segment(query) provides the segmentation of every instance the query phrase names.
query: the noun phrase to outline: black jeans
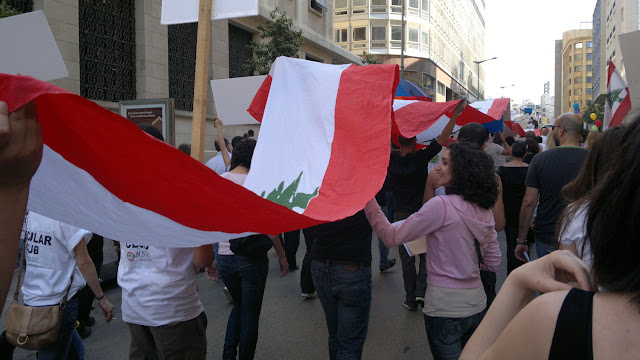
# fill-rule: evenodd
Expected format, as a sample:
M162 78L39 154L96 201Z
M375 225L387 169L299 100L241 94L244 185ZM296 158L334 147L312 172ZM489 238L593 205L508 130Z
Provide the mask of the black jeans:
M301 289L302 293L311 294L315 292L315 289L312 276L311 267L312 257L311 259L310 253L313 246L314 240L312 233L310 231L302 230L303 231L306 247L306 253L304 257L301 271L300 284Z
M519 233L518 227L514 227L506 226L505 230L507 249L507 273L509 274L518 267L525 263L515 257L515 249L517 245L518 231Z
M293 231L284 233L284 238L283 245L285 254L288 264L290 268L294 268L297 264L296 259L296 254L299 246L300 240L300 230Z
M406 294L406 304L414 308L416 305L415 297L420 297L424 298L427 285L426 281L427 277L426 268L426 254L422 254L417 256L409 256L404 246L398 246L399 255L402 263L404 286ZM404 220L412 214L410 213L395 209L394 220L397 221ZM415 267L416 257L419 257L419 269L417 273Z

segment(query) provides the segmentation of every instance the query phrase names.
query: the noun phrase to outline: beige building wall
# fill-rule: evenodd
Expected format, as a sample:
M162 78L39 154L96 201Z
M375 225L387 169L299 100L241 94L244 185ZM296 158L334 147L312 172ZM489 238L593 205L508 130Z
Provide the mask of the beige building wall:
M336 44L356 55L362 56L364 52L375 55L384 63L400 64L400 58L402 43L402 4L404 4L406 20L405 33L405 79L412 81L428 89L428 93L440 101L452 98L452 93L478 95L478 75L480 82L480 94L484 94L484 72L482 64L479 75L474 61L484 60L484 38L485 34L484 19L484 2L479 0L464 1L428 0L410 0L406 1L386 0L334 0L334 30L333 39Z
M587 28L586 30L573 30L563 33L562 68L562 88L561 113L573 112L573 104L577 102L581 109L591 103L592 99L592 68L592 30Z
M603 24L602 28L607 30L603 31L605 37L604 42L606 50L604 53L605 59L605 66L608 61L612 61L626 79L625 68L619 41L618 36L626 33L635 31L640 29L640 1L636 0L605 0L603 8Z
M326 1L330 9L321 11L312 8L309 0L260 0L259 15L252 17L213 21L211 32L211 45L209 67L209 79L220 79L229 77L230 62L228 29L230 24L253 33L253 40L259 41L258 25L266 23L269 18L269 13L277 6L294 19L294 29L303 31L304 43L297 56L323 62L339 64L352 63L361 64L361 58L333 44L333 1ZM161 0L135 0L136 99L169 98L168 26L160 24L161 10ZM34 10L43 10L52 29L54 36L70 75L68 78L53 81L54 84L76 94L80 94L80 77L79 0L34 0ZM175 110L175 146L183 143L191 143L191 111ZM214 141L216 137L216 131L212 121L207 121L205 141L205 161L215 155ZM224 126L225 137L230 140L235 136L241 136L252 128L259 136L260 125ZM207 117L213 119L216 113L211 91L209 86ZM107 109L118 113L118 103L90 99Z

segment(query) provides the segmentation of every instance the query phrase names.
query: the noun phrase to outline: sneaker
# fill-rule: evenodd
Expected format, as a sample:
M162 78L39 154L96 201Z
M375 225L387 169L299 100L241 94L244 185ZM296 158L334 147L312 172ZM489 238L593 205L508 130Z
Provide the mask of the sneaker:
M299 269L299 266L297 265L293 265L295 266L289 266L289 272L295 271Z
M424 298L422 297L416 297L415 302L416 300L416 305L424 308Z
M317 292L314 291L313 293L304 293L304 292L300 295L306 299L313 299L317 297Z
M95 323L96 321L94 317L90 316L86 322L80 321L79 324L80 324L79 327L91 327L96 324Z
M233 299L227 287L224 287L223 290L223 292L229 304L233 304Z
M412 311L416 311L417 310L417 306L416 305L412 305L408 304L405 300L405 302L403 302L403 307L408 310Z
M91 334L91 330L89 327L85 326L81 326L76 329L82 340L90 336Z
M389 259L387 265L384 267L380 267L380 272L384 272L389 269L393 267L396 263L396 259Z

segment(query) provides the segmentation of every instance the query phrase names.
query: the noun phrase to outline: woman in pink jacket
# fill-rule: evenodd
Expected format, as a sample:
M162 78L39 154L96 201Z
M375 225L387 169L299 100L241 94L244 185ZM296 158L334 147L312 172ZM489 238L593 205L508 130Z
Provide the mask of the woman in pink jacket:
M388 247L396 246L426 236L427 248L427 289L425 297L424 314L427 336L434 359L458 359L464 346L485 315L486 297L479 273L480 268L496 272L501 258L491 209L496 202L498 191L491 158L475 146L468 143L458 143L451 146L446 150L435 169L441 186L445 186L446 195L434 197L423 205L421 209L405 220L390 224L374 198L364 209L372 227Z

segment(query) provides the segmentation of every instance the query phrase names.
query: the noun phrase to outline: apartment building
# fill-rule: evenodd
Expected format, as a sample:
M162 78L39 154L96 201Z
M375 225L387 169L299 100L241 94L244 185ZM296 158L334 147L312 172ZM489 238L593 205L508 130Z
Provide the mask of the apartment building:
M592 75L593 65L593 46L592 29L583 29L579 30L571 30L563 33L562 48L561 57L555 59L561 61L561 91L555 94L557 100L560 96L561 113L572 112L573 104L576 103L582 108L588 105L592 102L592 87L593 79ZM555 78L558 79L558 73Z

